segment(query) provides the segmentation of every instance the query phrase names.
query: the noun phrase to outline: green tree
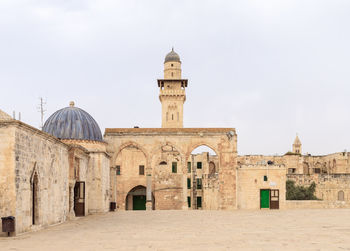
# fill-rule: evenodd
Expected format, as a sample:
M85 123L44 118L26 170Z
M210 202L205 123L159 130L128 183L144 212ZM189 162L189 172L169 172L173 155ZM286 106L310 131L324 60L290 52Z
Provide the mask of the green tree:
M310 186L306 187L297 185L296 187L295 182L296 181L291 180L287 180L286 183L286 199L289 200L317 200L317 198L315 195L316 186L315 182L312 182Z

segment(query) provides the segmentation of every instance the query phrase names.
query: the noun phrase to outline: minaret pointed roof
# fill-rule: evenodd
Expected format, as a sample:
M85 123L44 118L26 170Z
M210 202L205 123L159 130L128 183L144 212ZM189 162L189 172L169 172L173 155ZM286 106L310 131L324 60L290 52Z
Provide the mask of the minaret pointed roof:
M0 121L3 120L13 120L13 118L9 115L3 111L1 109L0 111Z
M297 134L296 137L294 141L294 145L301 145L301 142Z

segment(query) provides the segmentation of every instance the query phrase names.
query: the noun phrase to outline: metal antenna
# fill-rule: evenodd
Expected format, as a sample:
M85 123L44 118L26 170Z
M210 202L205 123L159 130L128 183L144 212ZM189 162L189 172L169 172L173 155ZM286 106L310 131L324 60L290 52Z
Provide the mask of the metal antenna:
M42 130L43 126L44 120L44 115L46 111L46 109L44 109L44 106L46 103L43 99L42 97L39 97L40 102L37 108L41 115L41 123L40 127Z

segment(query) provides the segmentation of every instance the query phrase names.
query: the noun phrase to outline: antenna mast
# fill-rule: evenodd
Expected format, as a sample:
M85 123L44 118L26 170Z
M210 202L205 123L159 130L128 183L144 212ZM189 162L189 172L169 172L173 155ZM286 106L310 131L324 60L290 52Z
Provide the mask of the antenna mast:
M44 128L43 127L44 119L44 115L46 111L46 109L44 109L44 106L46 103L43 99L42 97L39 97L40 102L38 107L37 108L41 115L41 122L40 129Z

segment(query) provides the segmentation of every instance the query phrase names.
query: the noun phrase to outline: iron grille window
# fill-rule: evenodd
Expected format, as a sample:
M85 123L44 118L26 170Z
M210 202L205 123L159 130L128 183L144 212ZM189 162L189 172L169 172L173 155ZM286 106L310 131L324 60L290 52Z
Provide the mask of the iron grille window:
M201 178L197 178L197 189L202 189L202 179Z
M144 168L144 165L140 165L139 168L139 175L144 175L144 170L145 172Z
M177 162L172 162L172 173L177 173Z
M187 178L187 188L190 189L191 189L191 178Z
M197 169L202 169L202 162L197 162Z
M116 175L121 175L121 172L120 167L118 164L116 167Z
M191 162L189 162L187 163L188 173L191 173Z
M202 208L202 197L197 197L197 208Z

